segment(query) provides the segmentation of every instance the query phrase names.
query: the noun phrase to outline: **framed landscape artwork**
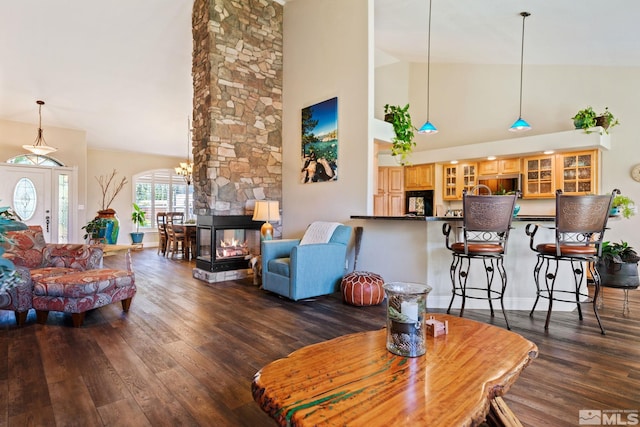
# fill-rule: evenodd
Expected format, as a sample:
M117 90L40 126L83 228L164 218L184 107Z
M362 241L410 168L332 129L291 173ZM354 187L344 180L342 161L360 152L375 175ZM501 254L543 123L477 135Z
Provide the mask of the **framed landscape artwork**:
M336 97L302 109L302 116L301 120L302 136L301 152L302 158L301 183L305 184L309 183L333 181L337 180L338 131L337 127L338 117L338 99Z

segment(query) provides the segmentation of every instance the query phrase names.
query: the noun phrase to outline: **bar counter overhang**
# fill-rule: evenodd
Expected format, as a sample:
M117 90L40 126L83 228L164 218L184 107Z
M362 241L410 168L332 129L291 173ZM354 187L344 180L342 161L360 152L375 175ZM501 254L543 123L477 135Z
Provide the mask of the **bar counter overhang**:
M369 271L379 274L387 281L403 281L425 283L433 288L428 298L427 304L429 308L447 308L451 297L451 281L449 271L452 253L446 248L442 228L443 222L450 222L453 229L462 226L462 217L449 216L441 217L407 216L393 217L353 215L348 224L352 226L362 226L364 229L357 267L358 270ZM528 223L539 223L543 226L538 232L535 242L553 242L555 238L553 229L555 217L547 215L518 215L513 220L504 262L507 273L508 283L504 298L505 308L509 310L531 310L535 301L536 291L533 272L537 259L536 254L529 248L529 238L524 231ZM567 266L560 265L556 289L573 289L574 285L571 269ZM488 301L468 299L465 308L480 309L489 309ZM556 302L553 306L553 311L573 311L576 307L575 303ZM469 277L484 280L484 270L474 271L473 266ZM547 311L548 300L541 300L536 307L536 311ZM454 300L453 311L460 308L460 298Z

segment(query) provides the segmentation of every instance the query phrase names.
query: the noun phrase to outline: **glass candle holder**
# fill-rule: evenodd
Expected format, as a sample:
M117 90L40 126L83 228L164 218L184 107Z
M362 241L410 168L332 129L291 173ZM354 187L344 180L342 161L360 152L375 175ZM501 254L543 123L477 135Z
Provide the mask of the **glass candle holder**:
M383 285L387 298L387 334L386 347L390 352L400 356L413 357L424 355L426 351L426 340L425 319L427 295L432 289L429 285L405 282L391 282Z

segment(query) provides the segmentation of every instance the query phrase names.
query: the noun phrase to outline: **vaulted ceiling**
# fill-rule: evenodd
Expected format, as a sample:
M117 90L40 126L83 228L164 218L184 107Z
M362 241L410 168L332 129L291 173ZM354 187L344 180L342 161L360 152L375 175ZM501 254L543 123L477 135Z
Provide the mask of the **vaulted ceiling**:
M100 2L93 0L5 0L0 3L0 118L34 124L34 139L38 120L36 100L43 99L43 127L52 126L86 130L89 147L182 156L187 152L187 118L192 108L191 65L191 0L112 0ZM519 64L522 26L521 10L533 13L526 21L525 44L525 64L573 64L640 67L640 26L636 24L640 13L640 3L636 0L559 0L534 2L522 0L432 0L431 62ZM374 0L376 59L377 65L399 60L426 62L427 0Z

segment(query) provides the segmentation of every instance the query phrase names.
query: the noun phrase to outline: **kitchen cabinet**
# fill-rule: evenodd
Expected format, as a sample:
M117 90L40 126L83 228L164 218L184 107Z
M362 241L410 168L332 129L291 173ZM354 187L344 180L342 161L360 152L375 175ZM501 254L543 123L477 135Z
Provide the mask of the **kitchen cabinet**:
M561 185L559 186L565 194L580 194L589 193L598 194L598 188L597 175L598 167L598 153L596 149L588 151L565 153L561 153L557 155L558 178Z
M403 167L379 167L377 183L378 190L376 195L374 195L374 216L400 216L404 215L404 171Z
M552 155L528 157L524 159L525 172L524 179L523 198L554 198L556 189L561 189L566 194L573 194L598 193L598 150L588 150L587 151L560 153Z
M434 164L421 164L419 165L405 166L405 175L404 180L405 190L433 190L435 185L435 175Z
M443 165L443 200L462 200L462 193L465 189L469 193L477 184L477 163L461 163L453 165Z
M556 184L555 177L555 155L545 155L543 156L534 156L524 158L524 166L525 170L524 174L523 197L528 198L551 198L555 197Z
M488 175L511 174L516 174L520 173L521 169L520 164L522 159L518 158L511 158L507 159L501 159L490 161L483 161L478 164L478 176Z

